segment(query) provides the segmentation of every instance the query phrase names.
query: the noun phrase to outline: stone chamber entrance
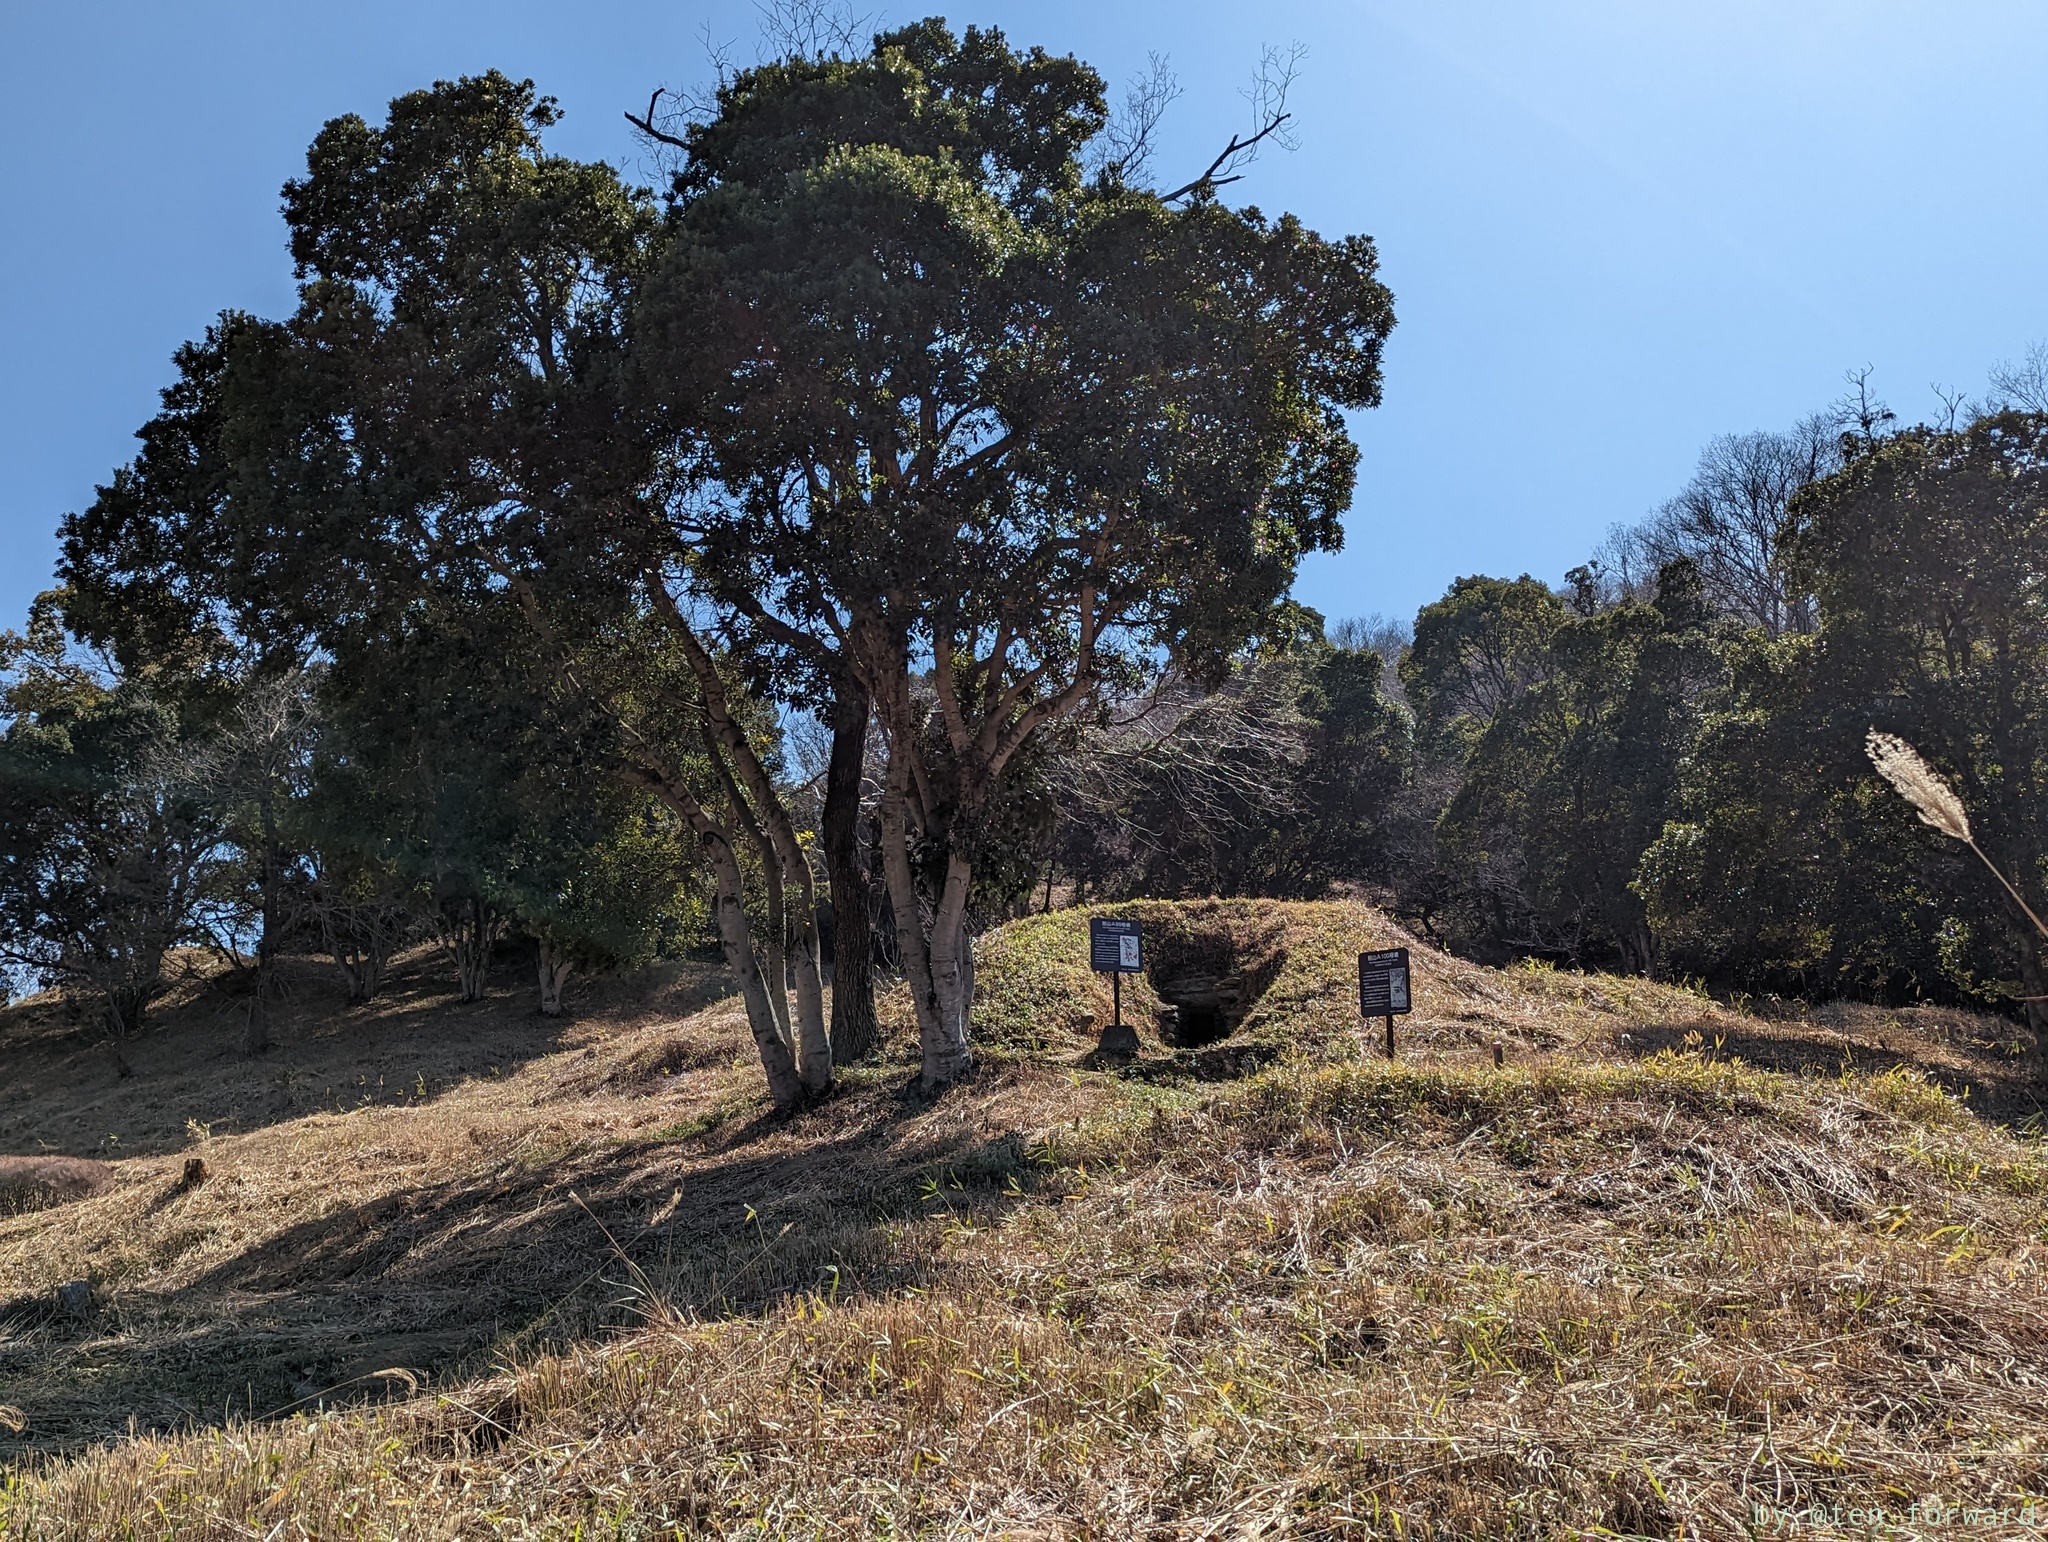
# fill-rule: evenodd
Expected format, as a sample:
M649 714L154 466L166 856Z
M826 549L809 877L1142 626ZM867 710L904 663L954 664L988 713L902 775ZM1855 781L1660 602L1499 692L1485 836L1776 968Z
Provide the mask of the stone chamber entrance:
M1242 918L1225 914L1191 915L1181 911L1169 926L1148 932L1146 980L1161 1003L1156 1024L1159 1037L1169 1047L1192 1049L1216 1043L1234 1034L1276 978L1287 954L1279 926L1245 925Z

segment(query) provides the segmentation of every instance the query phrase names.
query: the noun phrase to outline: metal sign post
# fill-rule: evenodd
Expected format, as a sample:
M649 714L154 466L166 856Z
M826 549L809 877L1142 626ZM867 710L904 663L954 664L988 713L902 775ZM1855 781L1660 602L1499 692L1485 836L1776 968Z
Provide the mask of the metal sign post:
M1394 1016L1411 1012L1409 953L1406 947L1363 952L1359 957L1360 1003L1363 1016L1385 1018L1385 1054L1390 1061L1395 1057Z
M1097 917L1090 920L1090 959L1092 971L1112 973L1113 1024L1105 1030L1099 1047L1106 1050L1137 1051L1139 1045L1135 1031L1124 1026L1121 1015L1121 978L1124 973L1136 973L1143 969L1141 926L1136 920Z

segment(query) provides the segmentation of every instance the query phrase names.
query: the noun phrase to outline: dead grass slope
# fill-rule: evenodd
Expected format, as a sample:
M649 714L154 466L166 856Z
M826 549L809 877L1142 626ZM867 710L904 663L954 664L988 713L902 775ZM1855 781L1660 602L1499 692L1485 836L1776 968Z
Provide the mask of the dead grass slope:
M1223 1062L1152 1044L1136 1068L1085 1064L1108 1003L1072 961L1085 912L1034 918L984 939L981 1075L930 1105L909 1093L907 1060L856 1068L842 1096L788 1124L767 1119L734 1008L621 993L519 1064L404 1104L296 1114L241 1133L194 1137L217 1177L171 1197L183 1150L114 1161L115 1186L63 1209L0 1221L0 1291L28 1298L77 1273L98 1279L101 1313L87 1325L15 1325L0 1340L0 1396L24 1414L0 1526L31 1537L1345 1536L1735 1535L1793 1507L1882 1507L1903 1536L1928 1496L2019 1512L2048 1489L2040 1410L2048 1400L2048 1158L2036 1137L1943 1091L2019 1100L1995 1026L1957 1015L1757 1016L1644 982L1476 968L1417 949L1418 1003L1397 1064L1376 1060L1351 1008L1356 948L1408 940L1363 906L1150 906L1148 936L1231 946L1263 983ZM267 1390L215 1402L230 1369Z

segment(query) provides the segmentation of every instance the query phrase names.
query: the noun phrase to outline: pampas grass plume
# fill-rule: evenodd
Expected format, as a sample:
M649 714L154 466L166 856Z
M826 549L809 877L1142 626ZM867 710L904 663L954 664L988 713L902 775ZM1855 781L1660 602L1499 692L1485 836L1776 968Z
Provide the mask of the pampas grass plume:
M1917 810L1920 820L1956 840L1975 845L1963 803L1950 785L1935 772L1912 746L1898 736L1873 730L1866 737L1866 751L1879 774Z
M1871 729L1866 738L1866 751L1879 774L1916 809L1922 822L1967 845L2006 890L2040 935L2048 939L2048 925L2034 912L2011 879L2007 877L1975 841L1961 798L1912 746L1898 736Z

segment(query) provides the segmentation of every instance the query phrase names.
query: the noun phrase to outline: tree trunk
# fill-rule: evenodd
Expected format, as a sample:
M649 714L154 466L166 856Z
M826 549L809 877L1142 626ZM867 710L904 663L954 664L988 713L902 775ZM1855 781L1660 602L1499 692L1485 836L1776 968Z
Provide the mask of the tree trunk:
M562 1011L562 994L573 970L569 959L557 952L547 940L541 939L538 945L538 968L541 1014L548 1016L559 1016Z
M876 1047L878 1032L874 996L873 894L869 875L861 860L858 831L870 710L866 695L851 679L842 675L833 704L833 738L819 830L826 860L834 931L830 1045L835 1063L848 1063L866 1056Z
M816 909L811 886L805 885L799 892L800 903L792 917L789 960L793 968L796 1000L795 1029L802 1083L813 1094L825 1091L834 1082L834 1060L826 1024L822 965L818 938Z
M115 1040L139 1035L143 1029L148 993L145 989L129 986L119 986L105 990L105 1005L110 1037Z
M403 935L401 923L390 918L373 902L360 910L354 923L345 919L347 912L336 903L322 898L318 914L324 943L344 980L350 1005L365 1004L377 995L394 945Z
M351 970L347 970L350 979L351 999L358 1004L367 1004L378 994L388 960L388 954L379 942L367 943Z
M344 978L349 1005L363 1004L373 998L381 973L381 962L372 952L352 950L336 936L330 936L328 943L331 957Z
M930 941L930 968L937 1002L937 1032L928 1040L921 1040L923 1080L928 1088L948 1084L972 1069L969 1030L974 984L972 941L966 908L971 887L972 865L958 853L949 856L945 886L933 917Z
M743 904L743 879L729 843L715 833L700 830L700 841L714 871L716 883L714 909L724 955L738 982L773 1102L779 1112L788 1113L801 1106L807 1097L790 1044L785 1038L769 1000L769 992L755 955Z
M766 923L760 942L760 968L767 981L767 1000L780 1035L793 1045L801 1069L803 1045L793 1029L788 999L787 923L784 880L780 862L770 840L754 821L737 791L731 791L733 821L746 831L760 863L766 900ZM718 754L715 744L711 753Z
M952 1083L973 1067L967 1032L973 980L970 940L967 935L965 910L972 867L957 852L949 857L945 883L927 936L919 924L919 907L909 858L905 755L893 749L882 805L882 833L885 873L896 918L899 944L918 1017L923 1085L929 1090Z
M724 956L737 981L773 1102L779 1112L790 1113L807 1101L792 1046L769 1000L768 982L762 977L743 903L744 881L731 841L690 790L663 767L651 765L635 774L640 783L658 794L694 832L716 881L713 911Z
M768 907L759 963L766 980L765 997L781 1038L792 1046L799 1077L807 1093L815 1095L830 1087L833 1080L833 1059L824 1017L822 967L818 947L813 883L804 853L790 829L786 841L777 832L788 824L769 793L759 819L741 792L718 739L707 727L706 746L723 777L734 824L744 831L761 864ZM796 880L798 903L793 911L786 901L789 879ZM795 1014L789 1008L793 973L796 998Z
M264 1053L271 1045L270 1009L275 989L275 958L279 919L279 885L282 869L282 854L276 838L268 785L262 793L263 854L260 884L261 906L261 933L258 941L256 987L244 1031L244 1052L252 1056Z
M458 1001L466 1003L481 999L486 985L493 946L502 922L486 902L476 899L458 901L452 913L444 912L444 942L456 966L458 978Z

